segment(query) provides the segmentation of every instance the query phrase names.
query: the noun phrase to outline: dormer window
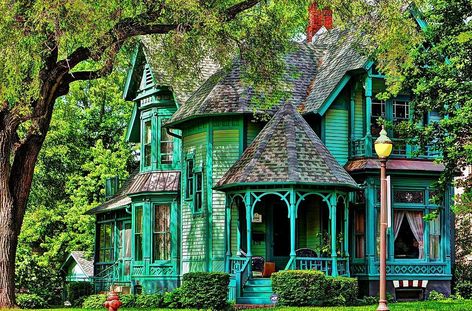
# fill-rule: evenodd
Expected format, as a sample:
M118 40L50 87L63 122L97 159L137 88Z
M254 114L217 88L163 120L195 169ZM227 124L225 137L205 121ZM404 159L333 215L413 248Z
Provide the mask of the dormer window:
M160 160L161 164L172 164L173 160L173 138L167 131L163 126L168 120L168 118L161 118L160 127L161 125L160 138Z
M143 144L143 156L142 158L144 163L143 164L144 167L150 167L152 163L152 126L151 119L149 119L144 122L144 128L143 133L144 131Z

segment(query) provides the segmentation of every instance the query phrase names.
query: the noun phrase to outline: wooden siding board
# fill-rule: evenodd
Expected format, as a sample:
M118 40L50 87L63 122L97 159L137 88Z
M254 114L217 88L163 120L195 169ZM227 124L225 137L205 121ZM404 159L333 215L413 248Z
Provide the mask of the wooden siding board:
M354 101L355 99L354 110L354 139L359 139L364 137L364 118L363 99L362 88L358 87L355 90L355 94Z
M333 109L329 109L326 114L325 123L325 144L328 149L340 164L343 165L347 162L348 156L348 110Z
M213 131L213 187L226 172L239 158L239 141L240 133L239 129L229 128L231 129L217 129ZM226 252L225 239L225 194L220 191L212 191L212 198L213 224L212 229L213 237L211 242L212 244L212 258L214 258L213 271L224 271L224 257ZM224 125L232 126L238 126L238 123L229 122Z

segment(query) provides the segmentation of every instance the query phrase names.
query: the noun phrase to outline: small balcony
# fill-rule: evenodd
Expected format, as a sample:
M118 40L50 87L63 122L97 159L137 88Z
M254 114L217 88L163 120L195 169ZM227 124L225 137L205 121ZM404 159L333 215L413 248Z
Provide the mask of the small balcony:
M393 143L393 148L391 156L393 158L421 159L428 159L433 160L437 158L441 157L441 153L432 146L428 146L425 152L421 154L418 153L419 148L417 145L407 144L405 139L392 139ZM366 137L358 139L350 140L349 149L350 159L367 157L371 157L375 156L374 144L376 138L366 136Z

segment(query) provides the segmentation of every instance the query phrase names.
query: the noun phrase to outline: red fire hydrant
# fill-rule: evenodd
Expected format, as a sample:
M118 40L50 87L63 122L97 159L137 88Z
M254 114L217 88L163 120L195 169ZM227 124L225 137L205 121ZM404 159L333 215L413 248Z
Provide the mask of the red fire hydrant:
M107 299L103 306L109 310L107 311L117 311L118 309L122 304L122 303L119 299L119 297L116 292L114 292L113 290L109 292Z

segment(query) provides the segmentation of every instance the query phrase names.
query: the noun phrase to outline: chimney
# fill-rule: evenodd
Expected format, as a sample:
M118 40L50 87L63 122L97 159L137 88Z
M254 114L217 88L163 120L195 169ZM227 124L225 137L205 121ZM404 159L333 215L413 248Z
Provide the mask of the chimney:
M332 10L326 7L322 9L318 8L317 2L315 0L309 7L309 21L307 29L307 42L311 42L313 37L323 25L327 29L333 29L332 16Z

